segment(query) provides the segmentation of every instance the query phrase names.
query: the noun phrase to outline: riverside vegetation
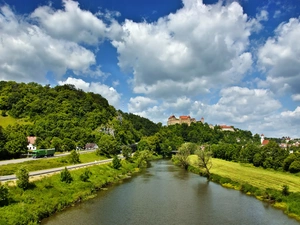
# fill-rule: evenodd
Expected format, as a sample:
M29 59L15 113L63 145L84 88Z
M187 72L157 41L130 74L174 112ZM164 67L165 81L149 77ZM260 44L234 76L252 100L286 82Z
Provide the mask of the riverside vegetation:
M143 165L147 165L149 161L158 157L147 151L136 152L134 157L127 160L118 161L117 169L113 163L102 165L92 166L87 168L70 171L65 168L61 173L50 176L37 181L27 183L27 186L9 186L4 184L0 184L0 224L12 224L16 225L21 224L38 224L40 220L51 215L56 212L97 195L97 191L103 190L113 183L119 182L123 179L129 178L134 173L138 172ZM26 183L23 179L23 184Z
M27 136L37 136L36 142L37 148L54 148L58 151L70 151L82 147L87 143L95 143L100 147L96 152L98 156L108 157L119 154L121 150L126 159L130 159L131 152L146 150L165 157L170 157L173 152L181 148L184 143L191 143L199 148L204 149L208 154L202 154L198 151L189 151L186 155L197 154L198 158L204 157L202 161L193 167L185 162L187 157L182 157L181 165L198 173L200 166L205 168L205 175L210 179L222 183L227 180L227 186L233 185L240 190L248 190L244 187L254 187L254 191L246 191L269 201L282 206L289 213L300 216L299 210L300 205L292 202L291 198L298 199L299 191L294 189L293 183L287 183L285 187L278 185L278 180L282 180L284 176L292 176L299 177L300 167L300 148L293 146L287 149L280 148L278 144L282 139L273 139L265 146L261 146L259 134L253 134L249 131L234 128L234 132L224 131L218 126L211 127L206 123L178 124L170 126L164 126L160 123L156 124L145 118L132 114L125 113L108 104L107 100L98 94L86 93L72 85L57 86L53 88L48 85L44 86L34 83L18 83L11 81L0 81L0 160L5 159L17 158L27 153ZM217 168L214 164L212 169L209 160L211 156L213 161L219 159L225 160L231 163L242 163L248 169L256 167L261 171L264 186L260 186L260 183L248 183L248 173L244 171L239 177L234 177L235 170L227 170L213 171ZM271 170L283 176L272 179L264 173ZM136 160L137 165L144 166L146 161ZM41 160L40 164L48 164L48 160ZM16 173L16 168L11 171L6 173ZM69 184L72 185L77 180L76 178ZM290 150L294 150L292 154L288 154ZM139 157L145 157L143 152ZM31 191L30 186L26 193ZM59 165L65 167L65 163ZM5 190L3 196L7 196Z

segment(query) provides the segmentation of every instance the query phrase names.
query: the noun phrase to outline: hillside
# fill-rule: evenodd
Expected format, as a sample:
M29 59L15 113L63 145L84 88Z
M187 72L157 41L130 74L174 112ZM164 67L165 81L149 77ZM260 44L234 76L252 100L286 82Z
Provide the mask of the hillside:
M69 150L73 149L77 146L82 147L87 143L97 143L100 137L109 130L115 137L119 144L131 144L139 141L142 136L147 135L151 135L158 131L158 125L147 119L131 114L124 113L116 110L113 106L109 105L108 101L100 95L91 92L87 93L79 89L76 89L74 85L69 85L57 86L52 88L48 85L44 86L36 83L17 83L13 81L0 81L0 106L1 114L9 116L0 117L0 126L6 129L1 129L0 134L5 139L0 142L0 159L7 158L16 157L25 152L27 143L26 136L38 136L37 142L38 148L43 148L54 147L58 150Z

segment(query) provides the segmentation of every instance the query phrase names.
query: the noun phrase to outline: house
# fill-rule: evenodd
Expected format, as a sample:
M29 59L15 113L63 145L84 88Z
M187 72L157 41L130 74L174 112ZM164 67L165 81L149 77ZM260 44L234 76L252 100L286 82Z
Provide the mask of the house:
M197 122L195 118L191 118L190 116L183 115L178 118L177 118L173 115L169 117L167 123L168 127L169 125L180 124L188 124L190 126L191 123ZM200 122L204 123L204 118L202 117Z
M221 130L224 131L229 131L234 132L235 131L233 127L232 126L224 125L220 125Z
M91 150L98 149L98 145L95 143L87 143L85 146L85 150Z
M28 150L36 150L35 141L36 143L36 137L34 136L29 136L28 135L27 140L28 145L27 146Z
M269 140L265 140L264 138L264 134L261 134L261 145L263 145L263 146L268 144L269 142Z

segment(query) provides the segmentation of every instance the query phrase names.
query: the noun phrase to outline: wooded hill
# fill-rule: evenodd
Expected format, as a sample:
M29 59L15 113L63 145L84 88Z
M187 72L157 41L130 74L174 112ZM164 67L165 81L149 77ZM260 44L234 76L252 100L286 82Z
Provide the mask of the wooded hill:
M36 83L17 83L13 81L0 81L0 108L2 117L9 116L16 119L21 119L28 123L10 125L5 128L0 127L0 159L16 157L23 153L27 153L27 136L37 136L37 148L57 147L56 148L63 151L73 149L77 146L84 147L86 143L96 143L100 136L109 132L114 135L116 140L121 144L125 145L138 142L142 136L153 135L159 130L159 126L148 119L132 114L124 113L110 105L107 100L100 95L91 92L87 93L82 90L78 89L73 85L65 85L52 88L48 85L44 86Z

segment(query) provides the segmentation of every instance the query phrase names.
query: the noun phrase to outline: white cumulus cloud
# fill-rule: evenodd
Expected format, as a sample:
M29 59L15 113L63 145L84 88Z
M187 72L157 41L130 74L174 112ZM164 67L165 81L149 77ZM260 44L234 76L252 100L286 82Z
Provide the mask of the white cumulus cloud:
M112 44L117 48L119 65L124 71L133 72L133 92L154 96L158 98L176 98L183 95L195 96L199 94L208 93L211 88L222 87L238 83L245 75L252 65L252 54L247 51L249 43L249 37L252 31L256 29L259 24L256 19L249 19L241 7L236 1L226 5L219 3L212 5L206 5L200 0L183 1L183 7L177 11L152 23L143 22L137 23L127 19L122 26L123 30L123 35L120 40L113 40Z
M266 72L266 80L259 83L259 85L269 85L275 93L276 92L287 93L291 92L294 94L300 94L300 85L299 87L300 79L300 27L300 18L291 18L289 22L280 24L275 31L275 36L268 39L264 45L259 49L258 54L258 62L262 70Z

